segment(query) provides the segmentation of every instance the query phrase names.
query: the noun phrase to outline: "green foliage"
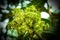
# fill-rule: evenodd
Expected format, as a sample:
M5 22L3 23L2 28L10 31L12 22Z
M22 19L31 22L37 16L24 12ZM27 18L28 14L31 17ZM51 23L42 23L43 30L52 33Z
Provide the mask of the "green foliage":
M8 30L15 29L17 30L18 35L22 37L23 38L27 37L26 38L32 37L33 38L37 38L37 34L36 36L37 33L40 37L40 33L41 35L43 31L44 33L44 29L45 30L49 29L50 25L47 23L44 22L46 21L41 20L41 16L39 11L36 9L34 5L30 5L32 6L26 7L27 8L23 10L21 9L16 8L12 10L12 14L15 16L13 16L13 20L9 22L7 26ZM21 36L22 35L24 36Z
M27 5L29 6L34 5L38 10L42 11L46 11L46 9L44 7L45 2L47 2L47 0L31 0L31 3Z

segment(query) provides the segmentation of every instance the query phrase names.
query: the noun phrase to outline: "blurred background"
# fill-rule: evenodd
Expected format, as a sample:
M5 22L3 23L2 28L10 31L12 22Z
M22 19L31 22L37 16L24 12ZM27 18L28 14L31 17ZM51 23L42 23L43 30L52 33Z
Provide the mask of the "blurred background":
M14 8L18 8L24 10L27 7L32 5L35 5L36 9L40 11L41 14L41 18L42 20L46 21L51 24L51 28L49 29L49 31L45 32L42 33L43 40L58 40L60 38L58 37L59 36L59 32L60 32L59 30L60 30L60 21L59 20L60 20L59 16L60 17L60 1L59 0L0 0L0 40L22 40L22 39L18 39L20 37L16 38L16 36L17 34L13 35L15 33L11 34L12 32L10 30L8 31L7 26L8 24L13 19L13 16L11 12L13 8L14 9ZM34 39L34 40L42 40L41 38ZM33 40L33 39L31 39L30 38L26 40ZM23 40L25 40L24 38ZM16 32L15 32L16 33Z

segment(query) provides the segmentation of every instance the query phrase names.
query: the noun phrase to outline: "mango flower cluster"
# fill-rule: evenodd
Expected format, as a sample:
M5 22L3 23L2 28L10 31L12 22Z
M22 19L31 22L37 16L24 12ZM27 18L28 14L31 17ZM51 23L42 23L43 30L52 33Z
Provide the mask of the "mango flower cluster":
M29 7L26 7L26 9L23 10L21 9L16 8L12 10L13 18L12 21L11 21L8 23L7 28L8 28L8 30L15 30L16 32L15 33L17 33L15 34L17 37L18 35L24 34L24 35L30 34L30 36L33 35L33 32L35 32L41 34L43 31L49 29L50 25L47 23L46 25L45 22L41 20L41 15L40 15L40 12L35 7L33 4L32 6ZM9 34L9 33L8 34ZM16 34L17 34L17 35Z

